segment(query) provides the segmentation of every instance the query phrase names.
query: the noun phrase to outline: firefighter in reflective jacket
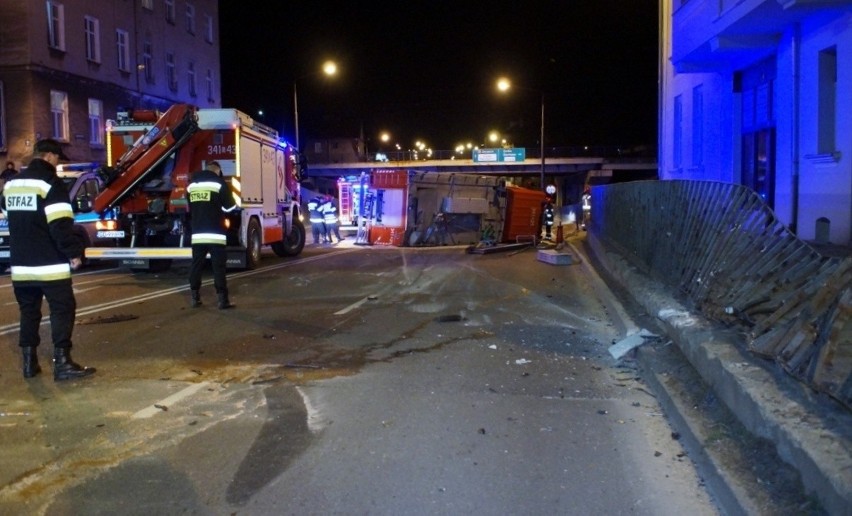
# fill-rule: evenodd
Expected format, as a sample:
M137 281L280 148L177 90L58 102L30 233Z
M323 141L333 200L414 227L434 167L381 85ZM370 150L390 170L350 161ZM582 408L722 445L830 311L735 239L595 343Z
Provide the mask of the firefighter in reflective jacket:
M590 220L591 210L591 195L590 188L586 187L582 196L582 207L583 217L581 227L585 231Z
M309 213L309 220L311 225L313 240L313 244L319 244L321 240L326 241L326 235L323 214L321 208L323 204L323 200L320 196L316 196L309 201L307 205Z
M23 356L23 377L30 378L42 372L36 355L40 341L39 330L42 318L42 300L46 298L50 311L50 320L53 345L53 372L55 381L85 377L94 373L96 369L80 366L71 359L72 336L76 314L76 302L72 286L72 271L81 265L85 245L73 231L74 218L68 192L56 173L56 167L60 160L67 160L59 143L51 139L37 141L34 147L34 156L25 171L18 174L6 184L0 205L8 220L10 239L10 257L12 286L20 311L19 345Z
M555 218L554 207L550 198L548 197L543 204L542 209L542 222L545 234L543 238L548 240L552 240L552 230Z
M191 290L191 307L197 307L202 304L200 296L201 278L207 255L209 253L214 276L214 285L218 299L218 308L223 310L235 306L230 302L226 279L226 232L224 215L237 209L235 199L228 185L220 176L221 168L217 162L213 161L208 164L206 169L193 174L186 190L186 196L189 204L190 212L192 259L189 276L189 282Z
M328 243L332 241L332 233L336 237L338 242L339 242L343 239L340 234L338 224L337 207L335 204L332 196L329 195L325 197L325 201L320 208L323 215L323 220L325 227L326 235Z

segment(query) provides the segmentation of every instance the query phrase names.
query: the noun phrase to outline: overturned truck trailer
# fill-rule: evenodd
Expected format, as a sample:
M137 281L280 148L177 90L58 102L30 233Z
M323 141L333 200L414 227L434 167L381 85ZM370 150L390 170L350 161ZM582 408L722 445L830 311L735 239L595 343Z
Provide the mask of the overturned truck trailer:
M509 185L503 177L472 174L411 171L406 170L375 170L355 180L339 182L341 212L351 212L354 225L357 229L356 243L365 244L403 246L469 245L485 242L491 243L514 242L520 238L533 239L539 234L542 203L545 197L542 192Z

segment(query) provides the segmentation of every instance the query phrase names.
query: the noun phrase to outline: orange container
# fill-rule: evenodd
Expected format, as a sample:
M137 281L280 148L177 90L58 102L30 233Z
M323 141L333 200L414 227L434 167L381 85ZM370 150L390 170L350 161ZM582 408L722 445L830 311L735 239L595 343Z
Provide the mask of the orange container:
M516 242L519 236L541 235L541 227L542 205L546 198L546 194L540 191L510 185L507 189L507 198L506 215L503 233L503 242L507 243Z

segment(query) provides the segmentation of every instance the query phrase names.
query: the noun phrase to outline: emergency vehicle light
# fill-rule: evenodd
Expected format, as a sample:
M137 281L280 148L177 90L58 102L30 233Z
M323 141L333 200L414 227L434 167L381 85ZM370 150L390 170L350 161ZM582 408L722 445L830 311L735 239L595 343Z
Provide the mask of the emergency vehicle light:
M96 223L96 229L99 231L111 231L119 229L118 220L98 220Z

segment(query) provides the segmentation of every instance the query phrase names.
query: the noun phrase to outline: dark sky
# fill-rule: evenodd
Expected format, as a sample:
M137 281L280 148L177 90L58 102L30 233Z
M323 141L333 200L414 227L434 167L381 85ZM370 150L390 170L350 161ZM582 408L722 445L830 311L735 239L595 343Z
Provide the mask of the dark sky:
M374 150L380 131L387 131L403 146L411 147L415 139L423 139L434 149L450 149L460 142L482 143L489 130L498 130L518 147L538 147L542 92L545 100L545 139L547 146L656 144L657 103L657 0L532 0L525 2L484 1L380 2L345 2L316 0L285 2L220 0L223 106L236 108L255 116L293 140L293 82L297 79L300 140L303 146L311 138L357 137L362 131ZM498 94L494 83L501 74L510 77L518 88L510 95ZM334 80L317 73L325 59L335 59L340 70Z

